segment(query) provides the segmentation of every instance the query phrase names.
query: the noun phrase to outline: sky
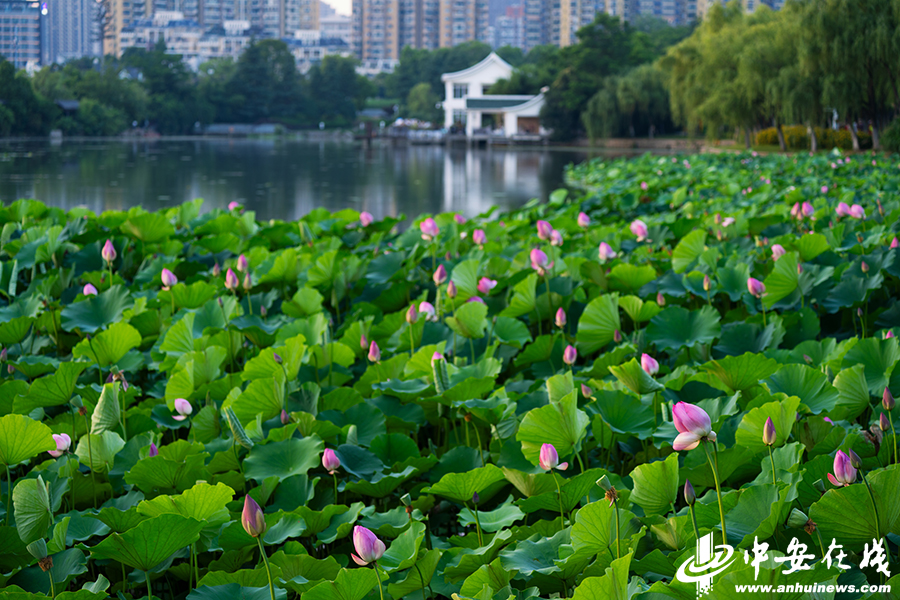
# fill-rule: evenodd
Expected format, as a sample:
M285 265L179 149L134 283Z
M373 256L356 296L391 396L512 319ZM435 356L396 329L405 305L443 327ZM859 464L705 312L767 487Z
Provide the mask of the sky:
M352 0L328 0L327 4L331 5L338 13L343 15L350 16L352 12Z

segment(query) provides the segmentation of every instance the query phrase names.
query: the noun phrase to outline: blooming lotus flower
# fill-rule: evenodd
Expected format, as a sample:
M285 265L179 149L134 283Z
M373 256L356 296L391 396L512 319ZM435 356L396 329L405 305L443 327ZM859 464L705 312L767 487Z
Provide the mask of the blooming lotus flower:
M381 357L380 349L375 341L372 341L369 348L368 357L369 361L374 362L379 362Z
M583 212L579 212L577 219L577 224L583 228L587 228L590 224L590 219L588 215Z
M537 234L540 240L549 240L553 230L552 226L547 221L543 220L537 220Z
M447 293L448 297L452 299L457 296L457 288L455 283L451 279L447 286Z
M858 204L855 204L850 207L849 215L855 219L864 220L866 217L865 212L862 206Z
M617 254L609 244L605 242L601 242L599 246L599 257L601 261L604 261L615 258Z
M568 365L572 365L576 362L577 356L577 351L575 347L569 344L565 349L563 355L563 362Z
M445 357L439 352L435 352L432 357L432 361L441 360L445 360Z
M151 441L148 452L148 457L151 457L158 456L158 449L156 445L152 442Z
M248 262L246 256L242 253L238 258L236 264L237 271L245 274L248 270Z
M436 311L434 306L430 303L426 301L420 303L418 308L418 312L424 316L426 320L435 321L436 319Z
M776 261L787 252L782 245L778 244L774 244L772 247L772 257L773 261Z
M763 441L765 445L770 446L774 445L777 437L777 433L773 422L771 418L772 417L768 417L764 425L763 432Z
M637 241L642 241L647 238L648 233L648 229L646 224L642 221L638 219L634 221L630 224L630 231L637 237Z
M551 232L550 239L551 245L556 246L561 246L563 243L563 239L561 234L558 230L554 230Z
M837 216L846 216L850 214L850 206L844 202L840 202L836 208L836 212Z
M324 450L322 458L322 465L332 476L341 465L340 460L332 449L329 448Z
M171 271L164 267L161 274L161 281L164 289L166 290L172 287L178 283L177 276Z
M89 283L84 286L83 291L84 296L94 296L98 295L98 290L93 284Z
M709 415L701 408L682 401L677 403L673 408L673 423L679 433L672 444L675 451L695 449L702 440L716 441L716 434L711 429L711 423Z
M546 272L547 269L552 268L553 264L542 250L538 248L534 248L530 253L530 258L533 269L537 271L539 275L543 276Z
M367 227L374 222L374 218L372 214L366 211L361 212L359 217L359 221L362 227Z
M454 216L454 220L458 225L462 225L466 223L467 221L465 217L460 214L455 214Z
M827 476L830 482L837 487L848 486L856 482L857 470L851 463L850 457L839 449L835 456L833 466L834 470L834 474L828 472Z
M479 281L477 288L479 292L485 295L489 295L490 291L497 285L497 281L484 277L482 277Z
M384 554L386 550L385 544L374 535L369 529L358 525L354 527L353 536L353 542L356 553L351 554L352 559L360 566L365 566L380 559Z
M476 229L472 235L472 239L473 243L480 246L486 244L486 233L481 229Z
M71 437L67 434L63 433L61 434L52 434L52 437L56 443L56 450L47 452L54 457L59 457L67 451L71 445Z
M407 323L412 324L418 321L418 314L416 308L414 304L412 304L407 311L405 318Z
M693 506L696 501L696 497L694 489L692 485L688 479L684 486L684 497L685 501L688 506Z
M802 215L807 218L812 216L815 211L814 207L808 202L804 202L801 207Z
M228 290L233 291L239 287L240 283L238 278L235 272L230 268L226 272L225 282L225 286Z
M736 222L735 218L731 217L727 217L723 220L722 225L724 227L728 227L732 225Z
M473 296L468 299L467 302L478 302L483 304L485 303L483 299L481 297L477 296Z
M419 225L423 240L430 241L438 236L439 232L439 228L433 218L429 217L422 221Z
M894 333L892 330L888 330L884 335L883 338L886 339L892 338L895 337Z
M186 419L188 415L192 414L192 406L187 400L182 398L174 399L173 405L174 403L175 410L178 414L173 416L172 418L177 421L182 421Z
M240 203L236 201L233 201L229 203L227 207L229 211L232 211L241 207Z
M539 455L539 464L542 469L546 471L558 470L563 471L568 468L568 462L559 463L559 458L555 447L551 444L546 443L542 445Z
M653 376L658 372L659 368L659 363L654 358L644 352L641 357L641 367L648 375Z
M555 323L560 329L564 328L567 322L567 317L564 309L561 306L557 311L555 317Z
M764 283L756 279L751 277L749 278L747 284L748 290L754 297L761 298L764 293L766 289Z
M117 255L115 248L111 241L112 240L107 239L101 251L101 255L103 259L108 263L110 263L116 259Z
M244 508L242 512L241 523L246 532L253 538L258 538L266 531L267 527L263 512L260 507L248 494L245 498Z
M435 271L432 278L436 286L439 286L447 281L448 275L444 265L439 265Z

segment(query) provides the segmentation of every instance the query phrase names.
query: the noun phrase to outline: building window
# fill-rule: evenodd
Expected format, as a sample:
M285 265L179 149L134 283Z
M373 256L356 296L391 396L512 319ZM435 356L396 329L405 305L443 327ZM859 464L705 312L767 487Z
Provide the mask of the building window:
M462 110L453 110L453 124L457 124L464 125L466 124L466 111Z
M453 98L458 98L456 99L465 98L468 94L468 84L454 84L453 89Z

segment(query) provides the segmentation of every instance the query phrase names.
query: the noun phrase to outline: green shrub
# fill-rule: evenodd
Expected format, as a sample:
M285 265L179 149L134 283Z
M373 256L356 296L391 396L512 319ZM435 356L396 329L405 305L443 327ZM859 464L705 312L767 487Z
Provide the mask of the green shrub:
M900 151L900 119L896 119L882 132L881 141L883 148L894 153Z
M828 128L816 127L816 133L820 149L831 149L836 147L846 150L852 149L852 138L848 129L835 130ZM786 147L790 150L804 150L810 148L810 142L806 126L801 125L782 126ZM756 137L756 145L778 145L777 130L773 127L759 131ZM871 134L867 132L859 132L860 145L861 149L872 148Z

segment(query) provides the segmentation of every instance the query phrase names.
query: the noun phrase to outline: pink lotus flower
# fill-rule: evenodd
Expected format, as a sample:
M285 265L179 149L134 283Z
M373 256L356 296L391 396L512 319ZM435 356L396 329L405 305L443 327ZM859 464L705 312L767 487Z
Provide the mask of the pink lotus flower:
M483 299L478 296L474 296L469 298L466 302L476 302L484 304L485 303Z
M844 202L840 202L836 208L836 212L837 216L846 216L850 215L850 207Z
M620 330L616 329L614 332L614 336L613 338L615 343L621 343L623 338L622 337Z
M723 220L722 225L724 227L728 227L732 225L736 222L735 218L731 217L727 217Z
M238 278L235 272L230 268L226 272L225 282L225 286L228 290L233 291L239 287L240 283Z
M166 268L163 268L161 275L161 280L164 291L172 287L178 283L177 276L173 272Z
M892 330L888 330L885 334L883 339L887 339L895 337L895 335L893 331Z
M451 279L447 286L447 293L448 297L452 299L457 296L457 288L455 283Z
M362 227L367 227L374 222L374 218L372 214L366 211L361 212L359 217L359 221Z
M774 445L776 441L777 437L777 433L773 422L771 418L772 417L768 417L764 425L763 432L763 441L765 445L770 446Z
M435 271L433 275L433 280L436 286L439 286L447 281L448 275L444 265L439 265Z
M539 239L544 240L550 239L551 234L553 230L552 226L547 221L543 220L537 220L537 232Z
M801 206L799 202L798 202L793 205L793 206L790 212L790 216L793 218L800 218L801 214Z
M568 365L572 365L576 362L577 358L577 351L575 347L569 344L565 349L563 355L563 362Z
M638 219L634 221L630 224L630 231L637 237L637 241L642 241L647 238L648 233L648 229L646 224L642 221Z
M69 435L65 433L60 434L51 434L56 444L56 450L47 452L54 457L59 457L67 451L71 445L71 439Z
M777 261L780 257L787 253L784 247L779 244L774 244L772 247L772 257L773 261Z
M322 465L332 476L341 465L340 460L332 449L329 448L324 450L322 458Z
M604 261L615 258L617 254L609 244L605 242L601 242L599 246L599 257L601 261Z
M356 553L351 554L352 559L360 566L365 566L380 559L384 554L386 550L385 544L380 540L368 529L361 526L355 526L353 533L353 542Z
M643 352L641 359L641 367L648 375L653 376L658 372L659 368L659 363L654 358L647 354Z
M241 518L241 523L246 532L253 538L259 538L266 530L267 526L263 512L260 507L253 498L248 495L246 496Z
M661 307L665 306L666 302L664 295L660 292L658 292L656 299L656 301L657 305Z
M577 219L577 224L583 228L587 228L590 224L590 219L588 215L583 212L579 212Z
M83 287L83 294L86 296L94 296L98 295L98 290L93 284L89 283Z
M586 385L582 383L581 385L581 389L582 395L586 398L591 398L593 394L591 388Z
M369 343L367 339L365 333L361 334L360 342L360 346L362 350L366 350L369 346Z
M368 354L368 358L370 362L376 363L380 361L381 355L380 349L375 341L372 341L369 348Z
M648 190L649 186L647 182L646 181L642 181L640 185L641 189L644 191Z
M851 459L845 452L838 450L835 456L833 464L834 474L828 472L827 477L832 484L838 487L848 486L856 482L857 470L851 463Z
M866 218L865 211L862 206L858 204L855 204L851 206L849 213L850 216L856 219L863 220Z
M216 262L213 267L212 272L213 277L217 278L221 273L221 267L218 262Z
M158 456L159 452L157 446L152 442L151 441L148 451L148 457L151 457Z
M893 249L896 248L900 247L900 239L899 241L897 237L894 237L891 242L889 248Z
M484 277L482 277L477 285L478 291L486 296L489 295L491 290L497 285L497 281Z
M748 291L754 296L760 299L765 292L766 288L763 282L751 277L747 282Z
M565 311L561 306L557 311L555 317L555 322L556 326L560 328L564 328L567 322L567 316Z
M192 414L192 405L185 399L179 398L174 400L173 405L174 403L175 410L178 414L173 416L172 418L177 421L182 421L186 419L188 415Z
M677 403L673 409L673 422L679 434L674 440L673 447L676 451L695 449L703 440L716 441L716 434L711 429L711 423L709 415L701 408L682 401Z
M551 444L546 443L542 445L539 455L539 464L542 469L546 471L558 470L563 471L568 468L568 462L559 463L559 458L555 447Z
M823 194L827 194L829 190L828 186L824 186L824 184L821 188L821 193Z
M432 361L441 360L445 360L445 357L439 352L435 352L432 357Z
M418 314L414 303L408 309L405 316L406 323L412 324L416 323L418 319Z
M561 233L557 230L552 230L550 237L550 241L551 245L556 246L561 246L563 243L563 239Z
M101 255L103 259L108 263L110 263L116 259L117 255L115 248L111 241L112 240L107 239L101 251Z
M248 270L248 261L245 255L241 254L238 258L236 264L237 271L245 274Z
M460 214L455 214L454 216L454 220L458 225L462 225L466 223L467 221L465 217Z
M283 425L287 425L291 422L291 418L290 416L285 409L282 409L280 415L280 420Z
M553 264L542 250L538 248L534 248L530 253L530 257L532 268L537 271L539 275L543 276L546 272L546 270L552 268Z
M227 207L229 211L232 211L241 207L240 203L236 201L233 201L229 203Z
M804 217L810 217L814 214L815 210L813 206L808 202L803 202L801 212Z
M481 246L486 243L486 233L481 229L476 229L472 235L472 242L477 245Z
M423 240L430 241L439 235L439 229L433 218L429 217L422 221L419 225Z
M420 303L417 311L427 319L425 320L436 321L436 311L434 306L430 302L424 301Z

